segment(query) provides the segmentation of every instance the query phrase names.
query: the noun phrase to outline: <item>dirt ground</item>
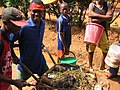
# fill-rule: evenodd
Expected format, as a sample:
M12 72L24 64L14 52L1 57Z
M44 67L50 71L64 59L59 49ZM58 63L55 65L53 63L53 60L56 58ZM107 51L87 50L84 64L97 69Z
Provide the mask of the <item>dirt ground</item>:
M88 62L86 49L85 48L84 37L85 33L85 29L83 28L76 27L72 27L72 42L70 50L74 53L77 59L77 65L80 65L86 62ZM102 83L102 84L104 88L104 90L120 90L120 77L115 78L111 79L106 79L105 74L105 72L99 71L100 62L101 56L101 50L98 48L96 48L94 56L93 65L93 66L95 70L96 75L97 73L98 82ZM52 56L53 56L55 61L57 61L57 34L55 30L55 23L53 22L49 22L47 19L46 21L46 25L44 38L43 42L47 48L50 52ZM118 18L114 21L115 22L111 24L111 29L109 31L109 44L111 45L113 43L118 41L119 40L120 26L120 17ZM48 66L51 67L54 65L51 60L47 53L45 52L43 52L45 56ZM17 66L13 64L13 79L15 79L17 75ZM18 56L19 56L19 49L17 48L15 48L15 51ZM13 90L18 90L18 89L13 86ZM53 15L51 18L55 20L56 20L56 19ZM83 66L87 67L88 65L88 63ZM120 74L120 69L119 71L119 76ZM106 67L107 69L107 64ZM50 28L52 29L49 29Z
M85 48L84 37L84 33L85 35L84 31L85 29L77 27L72 27L72 37L71 52L72 50L75 54L77 59L77 65L80 65L86 62L88 62L87 58L87 53ZM95 70L95 72L97 75L98 81L103 84L104 90L120 90L120 77L114 78L110 80L111 79L106 79L105 74L105 72L99 71L100 61L101 57L102 53L101 55L101 50L98 48L96 48L94 56L93 66ZM57 57L55 56L57 56L56 51L57 53L57 34L55 30L55 24L54 22L50 22L46 20L46 27L45 32L44 39L43 41L45 45L50 52L52 56L53 56L55 61L57 61ZM119 39L119 31L117 30L120 30L120 26L119 21L120 23L120 18L118 18L111 26L111 30L109 30L109 44L111 45L113 43L118 41ZM51 67L54 65L51 60L47 53L45 52L43 52L47 61L48 66ZM17 73L16 66L17 65L13 65L13 78L16 78ZM15 50L18 55L19 53L19 51L17 47ZM84 66L87 67L88 65L88 63ZM53 27L50 29L49 31L49 27ZM119 71L119 76L120 74L120 69ZM118 26L115 25L118 24ZM106 67L107 69L107 66Z

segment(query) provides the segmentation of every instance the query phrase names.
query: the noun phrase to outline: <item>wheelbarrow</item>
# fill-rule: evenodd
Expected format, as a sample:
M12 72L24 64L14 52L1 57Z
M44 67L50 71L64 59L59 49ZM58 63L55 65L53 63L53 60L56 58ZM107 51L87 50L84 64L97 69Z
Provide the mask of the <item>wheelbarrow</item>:
M72 51L70 51L68 52L72 54L72 56L68 55L64 55L66 54L64 52L63 54L59 60L59 63L69 64L74 65L76 65L77 59L75 55ZM66 58L66 56L67 56L67 57Z
M68 89L63 87L67 85L65 85L67 82L68 87L70 84L70 82L73 83L74 83L74 80L70 81L68 79L67 79L65 83L64 83L63 79L64 81L66 77L61 78L60 80L54 81L53 78L57 76L57 72L61 73L65 72L69 70L81 70L80 66L76 65L76 66L69 64L68 64L61 63L57 64L52 67L46 72L44 74L41 78L41 83L43 83L51 87L51 90L64 90ZM70 78L76 79L75 78L70 76Z

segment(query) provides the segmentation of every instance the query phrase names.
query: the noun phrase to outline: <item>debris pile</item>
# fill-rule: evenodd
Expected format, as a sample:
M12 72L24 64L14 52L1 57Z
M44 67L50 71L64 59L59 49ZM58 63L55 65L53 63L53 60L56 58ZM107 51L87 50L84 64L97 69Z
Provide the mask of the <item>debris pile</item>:
M43 84L44 83L50 85L50 86L59 90L94 90L94 87L96 83L96 80L93 78L92 78L83 70L78 66L73 66L66 64L62 65L64 64L60 64L58 65L57 65L53 67L49 70L48 71L44 76L45 77L41 79L43 80L41 80Z

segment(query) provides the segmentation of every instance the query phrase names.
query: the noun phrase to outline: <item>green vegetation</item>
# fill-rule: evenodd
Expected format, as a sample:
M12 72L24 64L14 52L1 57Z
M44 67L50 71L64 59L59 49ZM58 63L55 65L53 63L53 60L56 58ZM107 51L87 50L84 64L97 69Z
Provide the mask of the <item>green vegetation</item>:
M73 23L71 24L75 25L79 25L81 28L84 24L84 23L87 7L88 9L89 3L93 0L63 0L66 1L69 5L70 9L70 13L73 19ZM30 4L30 0L0 0L0 6L8 7L12 6L20 9L24 14L26 18L28 17L27 12L28 14L28 9ZM59 2L48 4L50 5L45 5L46 11L45 9L45 13L48 13L50 17L50 14L54 14L57 18L58 16L59 18L60 12L59 6L62 1L60 0L57 1ZM120 0L108 0L106 1L111 2L111 4L113 11L115 10L117 5L120 1ZM111 23L110 21L110 24L116 19L115 17ZM118 15L116 16L117 18L120 14L119 12ZM51 20L51 19L49 16L50 20ZM108 26L110 26L109 24ZM45 15L44 16L45 18Z

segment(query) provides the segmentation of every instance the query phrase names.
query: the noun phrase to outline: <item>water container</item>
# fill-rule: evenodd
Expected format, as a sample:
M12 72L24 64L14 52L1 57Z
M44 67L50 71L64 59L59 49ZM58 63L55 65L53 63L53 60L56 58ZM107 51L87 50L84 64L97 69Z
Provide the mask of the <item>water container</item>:
M64 63L74 65L76 65L77 60L76 57L66 57L62 59L60 59L60 63Z
M106 57L105 59L105 63L109 66L115 68L117 68L119 65L112 64L117 61L115 60L120 60L120 43L113 43L110 47Z
M67 64L76 65L77 59L75 55L72 51L68 51L74 56L70 56L59 59L59 62L62 63ZM63 53L62 57L65 56L65 53Z
M99 42L101 38L102 34L104 30L104 27L98 24L94 23L87 23L86 28L84 40L85 43L91 44L98 45Z

